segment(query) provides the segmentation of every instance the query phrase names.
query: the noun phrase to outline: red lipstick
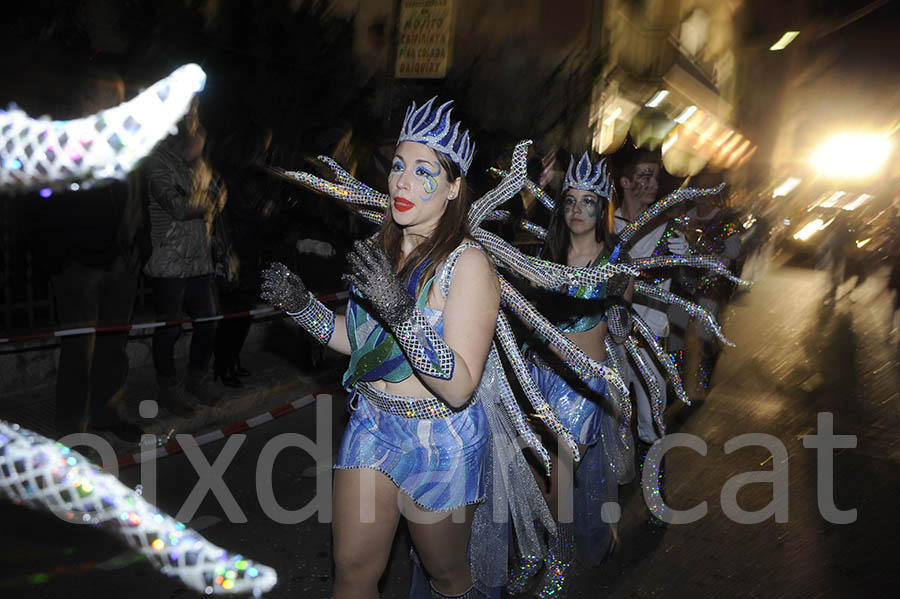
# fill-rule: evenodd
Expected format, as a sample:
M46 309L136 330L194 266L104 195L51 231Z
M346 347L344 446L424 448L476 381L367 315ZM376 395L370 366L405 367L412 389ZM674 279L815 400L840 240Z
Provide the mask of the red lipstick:
M407 211L415 207L415 204L411 202L405 198L401 197L396 197L398 198L394 198L393 203L394 208L401 212Z

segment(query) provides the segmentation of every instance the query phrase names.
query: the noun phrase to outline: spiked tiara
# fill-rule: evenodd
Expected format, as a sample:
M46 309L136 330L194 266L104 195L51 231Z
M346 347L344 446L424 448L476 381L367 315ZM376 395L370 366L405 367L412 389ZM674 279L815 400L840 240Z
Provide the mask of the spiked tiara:
M613 183L606 165L607 158L603 158L593 167L586 151L576 165L574 156L570 157L570 162L564 182L563 189L568 189L572 188L595 193L598 197L608 199L611 195Z
M398 144L405 141L410 141L424 144L434 150L446 154L460 169L465 176L472 162L475 146L469 138L468 130L459 135L460 122L451 123L450 118L452 110L452 100L434 108L435 96L418 108L414 101L407 111L398 140Z

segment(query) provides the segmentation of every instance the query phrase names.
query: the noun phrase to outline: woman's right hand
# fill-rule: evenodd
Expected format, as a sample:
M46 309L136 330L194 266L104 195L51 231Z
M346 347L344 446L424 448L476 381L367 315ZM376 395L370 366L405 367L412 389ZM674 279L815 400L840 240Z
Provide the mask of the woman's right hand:
M272 305L289 313L297 313L307 307L310 302L310 294L299 276L292 272L283 264L279 262L273 262L269 267L262 271L261 298Z

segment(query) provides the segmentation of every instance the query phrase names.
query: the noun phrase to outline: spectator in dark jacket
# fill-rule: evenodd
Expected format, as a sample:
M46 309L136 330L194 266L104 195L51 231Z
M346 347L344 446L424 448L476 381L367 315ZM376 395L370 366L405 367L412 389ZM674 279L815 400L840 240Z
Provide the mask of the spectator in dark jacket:
M50 275L59 325L64 329L129 325L143 260L144 212L139 193L126 183L114 182L94 189L78 191L76 202L72 193L60 193L26 204L27 225L33 246L36 266L45 268ZM139 441L142 430L124 419L123 393L129 366L125 348L128 332L120 331L61 336L57 383L55 425L59 435L85 431L88 427L101 431L108 431L128 441ZM124 100L124 82L114 71L96 70L77 76L75 102L56 114L73 118L114 106Z
M213 262L211 252L212 225L215 215L222 210L225 200L225 188L216 182L209 164L202 156L207 133L199 122L195 106L180 124L178 135L168 138L148 160L146 171L151 231L152 253L143 270L152 287L158 319L168 321L183 319L183 308L194 319L213 316L215 311L212 289ZM209 360L212 354L215 334L215 321L194 322L186 381L183 385L177 375L174 357L175 345L182 329L180 324L156 328L153 339L153 359L160 391L160 403L178 416L191 416L196 408L195 402L185 394L185 390L206 406L216 404L222 395L208 381Z

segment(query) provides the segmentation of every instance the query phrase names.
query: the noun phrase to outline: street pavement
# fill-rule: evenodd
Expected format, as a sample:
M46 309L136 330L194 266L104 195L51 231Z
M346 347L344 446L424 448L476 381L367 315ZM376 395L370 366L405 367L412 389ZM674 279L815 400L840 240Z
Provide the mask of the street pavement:
M751 291L738 294L722 317L727 335L737 346L723 350L707 398L690 406L674 405L667 411L668 433L692 434L706 444L705 456L685 447L672 448L667 459L667 503L681 511L706 501L707 515L690 524L673 524L660 533L649 529L638 484L622 487L618 545L612 556L597 569L574 568L570 598L841 597L890 597L900 581L895 563L900 535L895 501L900 493L898 426L900 422L900 371L897 334L889 331L890 307L881 273L855 287L848 281L831 302L827 275L779 255L762 257L749 264L743 275L757 280ZM196 527L213 542L276 568L280 580L270 597L329 597L333 578L329 525L315 516L293 524L277 523L263 511L255 482L258 468L269 469L276 501L286 510L296 510L327 496L327 487L316 488L317 472L328 472L346 417L343 391L283 417L200 449L211 464L228 444L240 444L223 477L238 507L228 510L210 493L192 513L180 512L199 478L187 455L174 455L157 460L159 506ZM4 519L0 587L6 595L25 599L124 595L134 599L197 596L130 555L101 531L62 523L53 517L2 505ZM200 433L336 383L340 364L329 356L315 366L298 363L290 342L246 351L244 361L254 373L256 400L234 400L235 406L194 423L181 423L179 430ZM772 515L755 525L733 521L734 509L723 508L723 497L743 473L770 473L787 472L786 493L774 493L776 505L786 505L787 521L777 523ZM843 525L828 522L819 509L831 500L819 491L820 459L815 448L804 447L804 439L818 432L820 414L832 413L834 435L855 435L856 447L833 449L835 507L856 512L855 521ZM405 597L409 579L408 537L401 531L381 587L384 599ZM737 503L747 513L764 509L773 501L773 484L766 479L738 486ZM282 450L272 463L264 458L263 447L298 433L318 443L317 456L295 446ZM749 433L761 433L767 446L752 444L726 452L726 442ZM131 487L142 482L140 466L122 469L119 477ZM175 421L157 424L159 432Z

